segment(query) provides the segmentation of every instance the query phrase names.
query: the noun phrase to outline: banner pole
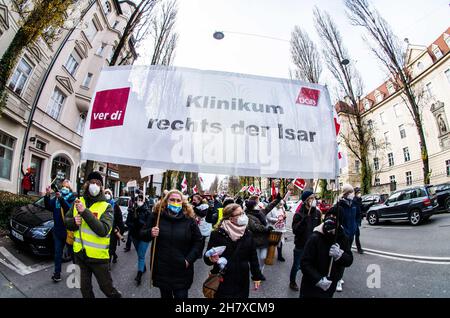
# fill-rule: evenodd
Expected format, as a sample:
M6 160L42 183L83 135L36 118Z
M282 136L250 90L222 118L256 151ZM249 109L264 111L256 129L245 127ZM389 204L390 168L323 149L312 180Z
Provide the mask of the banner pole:
M157 237L155 237L152 243L152 251L150 261L150 288L153 287L152 282L153 271L154 263L155 256L156 246ZM160 217L161 213L162 201L161 201L158 208L158 214L157 218L156 227L158 227L159 229Z

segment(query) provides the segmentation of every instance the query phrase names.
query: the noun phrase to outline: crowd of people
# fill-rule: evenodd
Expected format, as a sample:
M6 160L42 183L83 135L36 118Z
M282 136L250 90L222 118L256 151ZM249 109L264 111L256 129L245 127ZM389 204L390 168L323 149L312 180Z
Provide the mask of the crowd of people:
M56 195L51 199L52 188L48 186L45 201L46 208L54 213L55 268L51 278L56 282L61 281L62 251L65 245L69 246L74 263L80 266L81 295L85 298L95 297L92 286L92 275L94 275L102 292L108 297L122 297L121 293L114 287L110 265L117 262L117 245L125 241L124 235L128 230L128 241L124 249L129 252L132 243L137 253L135 282L138 287L146 270L145 259L149 249L151 254L152 285L160 289L161 298L187 298L194 279L194 263L201 258L211 268L210 274L221 274L221 280L214 298L249 298L250 282L256 290L266 278L264 274L271 234L276 232L279 240L276 244L278 261L285 262L283 255L284 234L287 230L286 202L292 193L289 189L283 198L279 193L269 204L263 204L258 196L242 197L223 197L197 194L187 197L177 190L166 190L156 203L148 200L142 191L137 190L131 199L125 224L119 207L113 199L112 191L104 188L100 173L94 171L88 175L81 197L74 193L69 180L61 182L61 189L53 189ZM302 191L301 206L293 215L292 232L295 237L289 287L303 298L331 298L336 291L342 291L344 270L353 264L351 248L354 238L359 253L363 253L359 240L359 227L361 223L361 190L344 184L339 200L324 215L318 207L316 195L310 191ZM297 282L297 275L300 270L302 274L300 288Z

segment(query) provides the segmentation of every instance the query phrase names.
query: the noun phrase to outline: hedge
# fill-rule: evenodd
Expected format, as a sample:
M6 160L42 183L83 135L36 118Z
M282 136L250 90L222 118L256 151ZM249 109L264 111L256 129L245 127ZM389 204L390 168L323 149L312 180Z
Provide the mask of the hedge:
M20 195L15 194L5 191L0 191L0 229L6 229L10 216L14 209L14 208L26 205L35 201L38 198L34 196Z

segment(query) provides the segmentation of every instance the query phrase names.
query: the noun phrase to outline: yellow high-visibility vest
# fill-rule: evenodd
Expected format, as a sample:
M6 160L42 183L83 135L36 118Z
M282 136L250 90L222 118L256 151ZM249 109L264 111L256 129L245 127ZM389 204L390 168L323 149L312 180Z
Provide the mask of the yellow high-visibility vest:
M88 257L96 259L109 259L109 250L111 229L106 237L101 237L96 234L83 219L79 230L74 232L74 240L73 249L75 253L79 252L84 248ZM101 201L93 204L89 209L96 217L98 219L100 219L102 215L106 210L109 204L105 201ZM78 212L74 206L73 215L74 217L78 215ZM80 200L86 208L85 200L83 197Z
M223 215L223 208L218 208L218 218L217 222L214 226L214 228L217 228L219 226L221 219L222 221Z

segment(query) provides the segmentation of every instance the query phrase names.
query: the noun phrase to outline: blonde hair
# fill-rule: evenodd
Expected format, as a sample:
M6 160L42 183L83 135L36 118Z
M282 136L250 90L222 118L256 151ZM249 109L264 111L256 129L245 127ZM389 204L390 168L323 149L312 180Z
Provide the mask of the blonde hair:
M183 214L189 217L194 218L194 212L192 207L188 202L183 195L179 190L174 189L169 191L168 192L164 197L164 198L159 201L158 201L153 210L154 213L158 214L160 210L162 211L166 210L168 204L168 200L171 195L173 194L177 194L181 197L182 201L182 208Z

